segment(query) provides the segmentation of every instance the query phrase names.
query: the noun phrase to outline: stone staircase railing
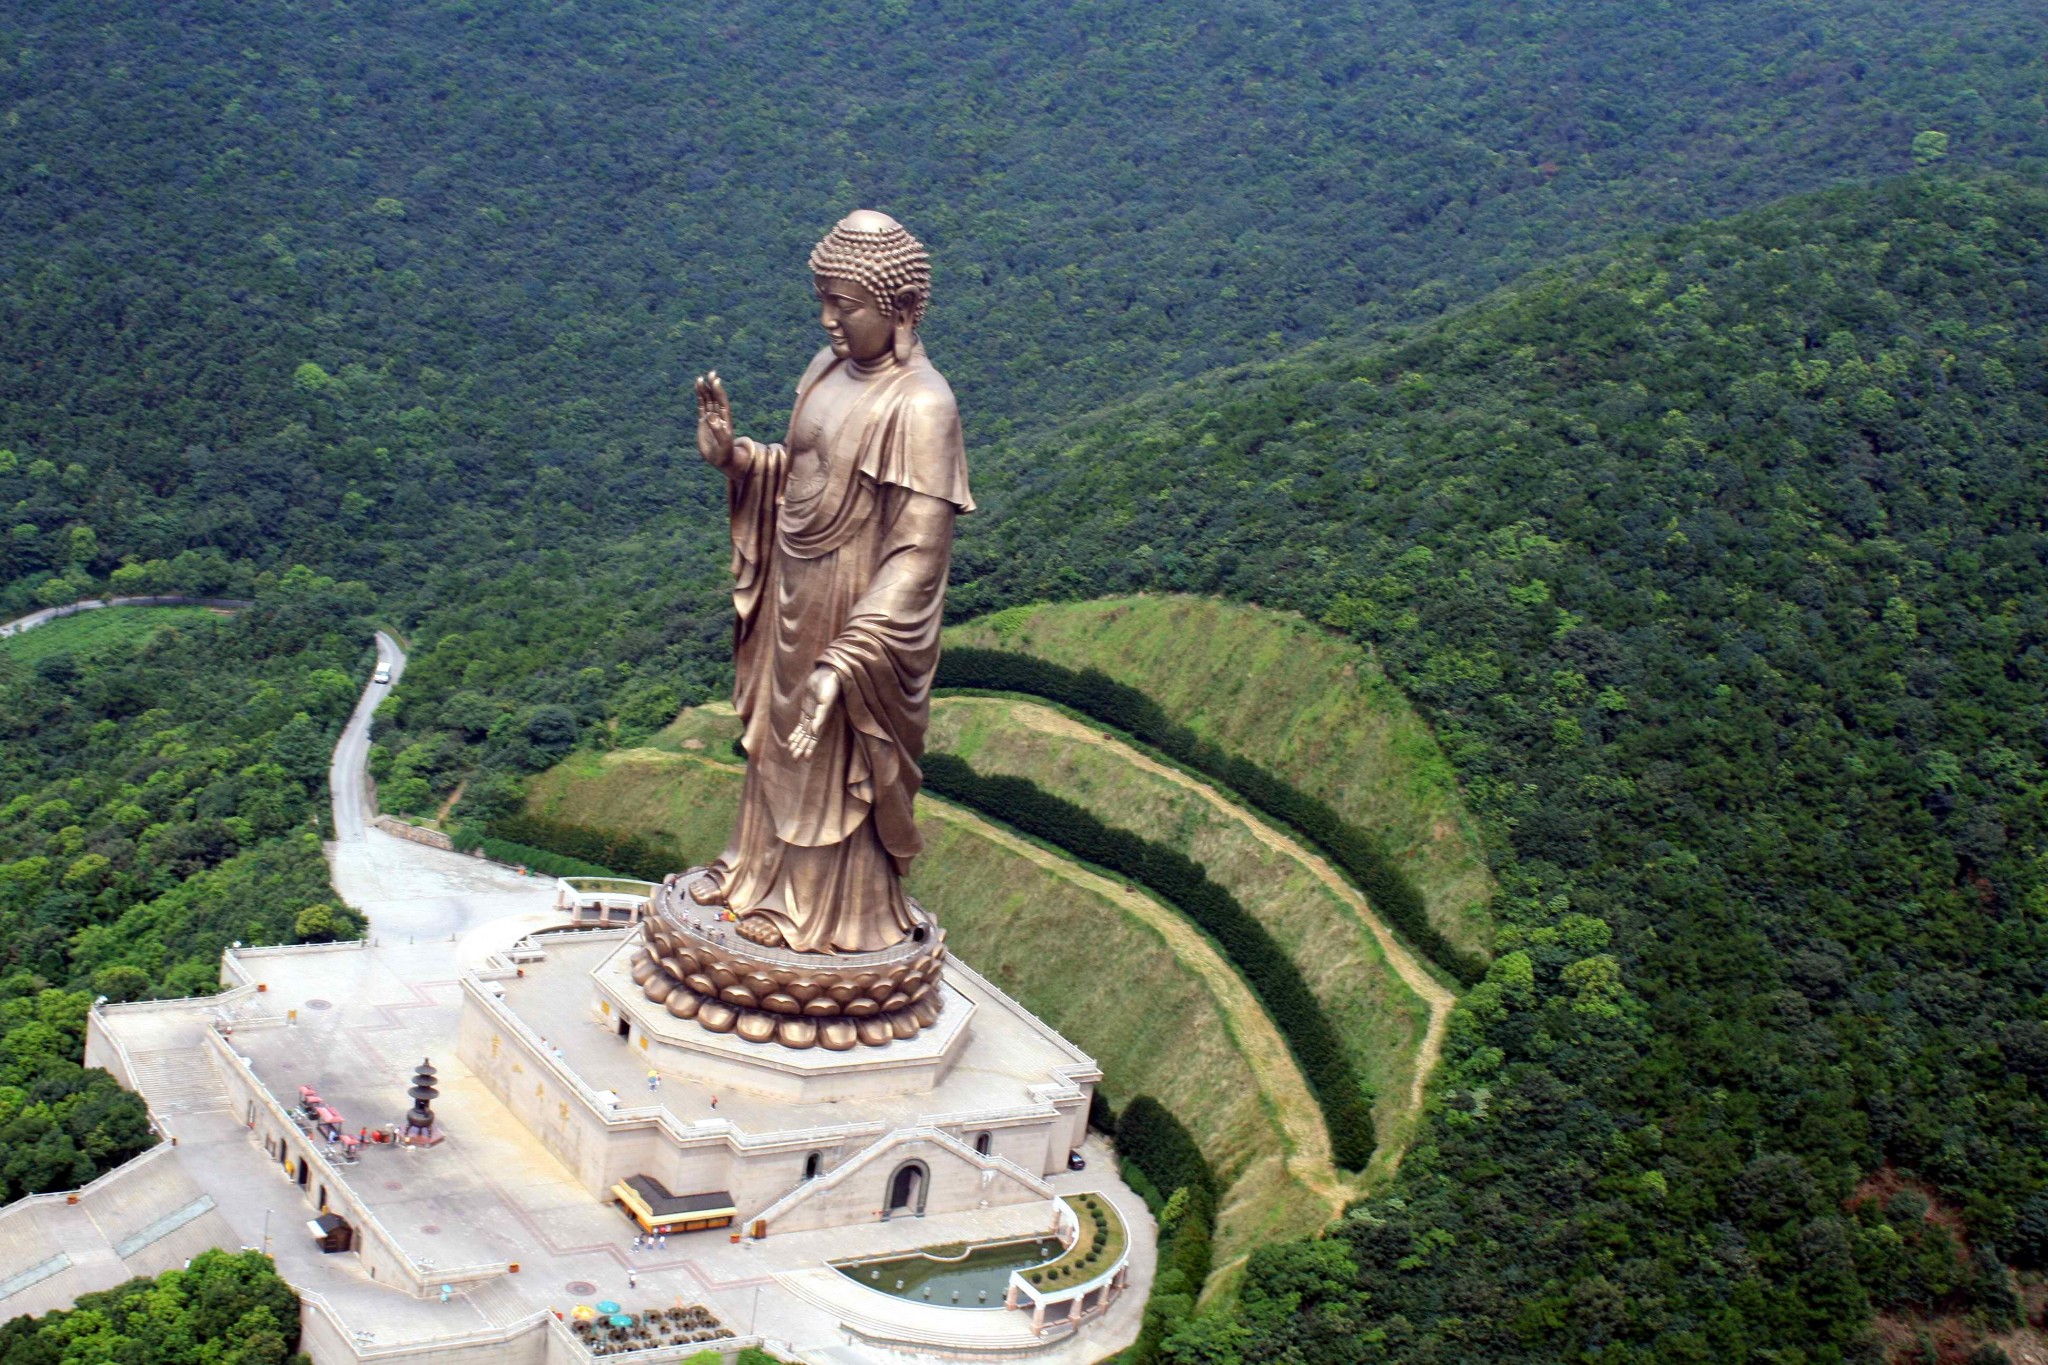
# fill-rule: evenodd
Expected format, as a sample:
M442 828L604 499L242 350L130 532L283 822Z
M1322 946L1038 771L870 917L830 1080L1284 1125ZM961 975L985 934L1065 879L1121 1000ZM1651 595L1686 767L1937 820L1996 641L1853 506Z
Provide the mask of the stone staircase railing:
M748 1221L772 1229L773 1221L813 1196L836 1188L877 1156L892 1147L916 1141L929 1141L980 1168L1005 1173L1030 1190L1049 1199L1055 1195L1051 1184L1005 1157L981 1154L957 1137L933 1126L917 1126L891 1131L835 1166L831 1171L798 1183Z

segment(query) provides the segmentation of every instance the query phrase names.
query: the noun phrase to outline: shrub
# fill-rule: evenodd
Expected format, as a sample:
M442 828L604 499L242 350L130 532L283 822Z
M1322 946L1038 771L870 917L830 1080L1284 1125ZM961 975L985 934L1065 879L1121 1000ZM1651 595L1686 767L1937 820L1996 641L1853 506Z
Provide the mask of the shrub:
M486 837L479 844L485 856L501 863L526 866L531 871L554 876L616 877L622 875L612 869L515 842Z
M655 881L682 866L682 855L673 848L655 844L641 836L561 822L525 814L513 814L490 822L488 829L492 837L548 851L554 855L617 870L603 875L620 875Z

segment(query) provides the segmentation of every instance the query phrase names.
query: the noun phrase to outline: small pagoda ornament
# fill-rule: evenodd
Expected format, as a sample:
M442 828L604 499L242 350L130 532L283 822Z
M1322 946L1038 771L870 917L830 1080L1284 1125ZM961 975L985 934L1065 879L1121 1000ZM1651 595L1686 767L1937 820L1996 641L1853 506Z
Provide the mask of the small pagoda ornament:
M415 1102L405 1118L401 1139L410 1145L433 1146L445 1139L430 1105L439 1093L436 1083L437 1071L427 1058L414 1069L413 1084L407 1092Z

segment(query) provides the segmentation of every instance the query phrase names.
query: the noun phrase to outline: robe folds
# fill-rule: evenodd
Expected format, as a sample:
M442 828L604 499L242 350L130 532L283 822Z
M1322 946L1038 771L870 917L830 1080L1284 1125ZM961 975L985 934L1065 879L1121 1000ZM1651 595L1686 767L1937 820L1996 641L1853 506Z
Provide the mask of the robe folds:
M951 390L918 346L906 363L887 358L870 369L822 351L800 381L786 441L773 446L737 439L728 469L735 604L735 692L748 760L741 810L731 842L712 869L733 912L769 916L792 949L809 952L868 952L900 942L913 926L900 881L923 844L913 819L956 515L972 510L959 418ZM810 672L821 663L838 673L842 689L807 760L792 758L786 740L799 721Z

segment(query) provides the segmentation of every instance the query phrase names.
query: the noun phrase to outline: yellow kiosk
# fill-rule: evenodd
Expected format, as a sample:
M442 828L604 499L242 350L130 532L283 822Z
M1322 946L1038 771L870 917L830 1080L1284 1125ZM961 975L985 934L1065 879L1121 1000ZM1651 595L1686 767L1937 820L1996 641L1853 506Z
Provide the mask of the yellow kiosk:
M731 1226L737 1212L729 1192L717 1191L677 1196L672 1194L658 1181L646 1175L634 1175L610 1188L613 1196L643 1232L650 1234L676 1233L723 1228Z

